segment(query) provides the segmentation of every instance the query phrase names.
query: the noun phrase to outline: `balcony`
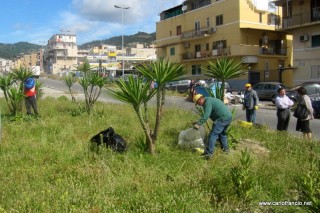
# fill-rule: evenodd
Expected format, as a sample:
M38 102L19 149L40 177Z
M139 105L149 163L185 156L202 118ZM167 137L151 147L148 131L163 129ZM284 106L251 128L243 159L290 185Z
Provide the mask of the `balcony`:
M221 56L227 55L232 56L257 56L262 55L277 56L286 56L287 54L287 47L278 48L273 46L265 47L257 45L245 45L242 44L238 45L232 45L228 47L224 48L220 48L214 49L210 51L187 52L186 52L182 54L182 59L185 60L191 60L204 59Z
M312 11L307 12L299 13L292 15L292 17L283 17L281 20L281 21L277 27L280 29L285 30L307 25L319 24L320 22L320 7L316 8L313 8Z
M204 28L202 28L198 30L196 30L186 31L181 34L181 39L199 39L197 38L207 37L211 35L211 34L216 32L216 28L208 27Z

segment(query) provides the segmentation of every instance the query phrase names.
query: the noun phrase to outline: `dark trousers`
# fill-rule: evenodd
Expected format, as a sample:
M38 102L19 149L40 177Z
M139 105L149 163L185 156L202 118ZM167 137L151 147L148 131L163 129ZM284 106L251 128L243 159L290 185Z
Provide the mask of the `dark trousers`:
M26 97L25 98L25 103L27 114L32 114L31 110L31 106L32 107L35 114L38 115L37 104L36 95L32 95L34 96Z
M290 110L288 109L277 109L277 115L278 119L277 128L278 131L287 131L290 119Z

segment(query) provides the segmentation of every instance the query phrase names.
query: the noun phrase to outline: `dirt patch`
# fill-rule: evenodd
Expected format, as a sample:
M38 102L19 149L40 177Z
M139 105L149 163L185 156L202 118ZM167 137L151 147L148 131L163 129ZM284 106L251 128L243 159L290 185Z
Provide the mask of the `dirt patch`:
M251 153L258 156L268 156L270 152L267 148L262 146L258 141L248 140L250 139L245 139L243 140L239 140L239 142L236 147L236 150L240 150L241 151L246 149Z

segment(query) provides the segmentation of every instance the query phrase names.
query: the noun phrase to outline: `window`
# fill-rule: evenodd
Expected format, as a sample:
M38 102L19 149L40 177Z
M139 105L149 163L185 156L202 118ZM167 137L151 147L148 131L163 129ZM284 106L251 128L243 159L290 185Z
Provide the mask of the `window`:
M311 38L311 43L312 47L320 47L320 35L313 35Z
M210 27L210 18L208 18L207 17L206 22L207 27Z
M217 16L216 17L216 26L223 25L223 15L219 15Z
M170 54L171 56L175 55L175 48L173 47L171 48L170 49Z
M206 51L209 51L209 43L206 43Z
M276 25L277 23L278 16L274 14L268 14L268 25Z
M221 41L217 41L213 42L212 50L213 49L220 49L228 47L227 46L226 44L226 40L219 40Z
M192 75L197 75L201 74L201 66L199 65L192 65Z
M198 30L200 30L200 21L196 21L195 24L195 28L196 32Z
M262 23L262 13L259 13L259 22Z
M201 45L200 44L196 44L195 47L195 52L200 52L201 50Z
M319 78L320 78L320 65L314 65L312 66L311 67L311 77L312 79Z
M182 34L181 29L181 25L180 25L176 27L176 35L181 35Z

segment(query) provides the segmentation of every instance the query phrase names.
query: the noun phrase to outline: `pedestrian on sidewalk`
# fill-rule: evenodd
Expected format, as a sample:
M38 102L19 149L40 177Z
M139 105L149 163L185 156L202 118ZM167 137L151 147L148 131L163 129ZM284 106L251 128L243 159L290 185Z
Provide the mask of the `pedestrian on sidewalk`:
M307 118L303 119L299 118L297 119L296 130L297 131L299 131L303 133L303 138L309 140L313 139L312 138L312 133L309 122L310 120L314 119L313 112L313 110L310 98L309 97L305 88L303 87L299 87L297 90L298 93L300 97L300 100L298 104L302 105L307 108L308 114Z
M276 114L278 119L277 128L278 131L287 131L291 115L290 112L290 107L292 107L294 103L293 103L292 99L291 101L287 95L286 97L286 92L285 88L279 88L277 92L278 92L278 95L275 100L275 104L277 108L277 112Z
M226 134L227 129L232 121L232 115L230 111L226 105L219 99L211 97L204 97L201 93L194 96L193 101L198 105L203 107L204 112L201 118L196 122L194 122L194 128L197 129L203 124L210 118L213 122L213 124L209 136L208 144L206 144L206 148L203 154L202 154L206 160L211 159L213 155L216 141L219 137L224 153L229 153L228 142Z
M36 116L37 114L38 116L37 103L36 94L35 83L35 79L32 77L28 78L24 81L24 86L25 102L26 110L28 115L32 115L31 106L34 112Z
M246 110L246 118L247 122L255 123L256 115L256 110L258 110L259 99L257 94L255 90L253 90L250 83L245 84L245 86L246 89L244 93L244 98L242 110Z

